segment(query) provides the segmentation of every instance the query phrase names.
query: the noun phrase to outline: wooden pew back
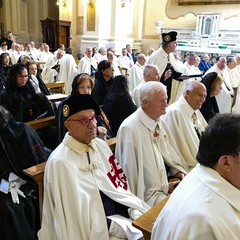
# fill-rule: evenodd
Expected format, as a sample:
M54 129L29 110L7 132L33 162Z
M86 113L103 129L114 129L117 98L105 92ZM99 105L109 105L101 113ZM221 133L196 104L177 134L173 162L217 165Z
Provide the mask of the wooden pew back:
M51 117L47 117L31 121L25 123L27 124L31 126L32 126L32 128L36 129L40 129L46 127L55 123L55 116L49 116Z
M51 90L55 92L64 94L64 89L65 83L64 81L60 81L58 82L50 83L46 83L46 87L50 90Z

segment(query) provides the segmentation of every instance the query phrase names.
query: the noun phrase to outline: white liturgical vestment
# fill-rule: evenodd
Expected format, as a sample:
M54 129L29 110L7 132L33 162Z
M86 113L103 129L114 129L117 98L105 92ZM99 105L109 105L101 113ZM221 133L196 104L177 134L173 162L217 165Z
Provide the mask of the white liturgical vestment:
M91 75L91 64L93 68L97 70L97 63L96 59L92 57L90 58L89 59L86 55L85 57L81 58L78 64L78 71L79 75L81 73L86 73L90 75Z
M166 204L160 213L155 223L152 231L151 240L223 240L240 240L240 191L226 180L217 172L211 168L205 167L197 163L197 165L182 181L174 191Z
M41 229L38 234L40 240L108 240L109 236L106 218L100 194L100 191L113 200L124 205L145 213L150 207L130 192L127 185L126 176L105 141L96 138L87 145L79 142L66 133L64 140L53 152L48 159L45 170L44 179L44 192L43 217Z
M199 143L199 138L196 132L196 128L200 133L204 131L207 125L207 123L199 110L194 111L183 96L181 96L178 101L172 104L167 107L167 113L163 117L163 119L167 124L172 133L180 151L191 170L197 163L196 156L198 151ZM192 115L195 111L196 115L196 123L193 122Z
M141 199L145 201L148 205L152 206L161 201L168 193L168 182L164 162L173 169L172 175L180 171L186 173L188 172L188 168L180 153L174 140L167 126L162 120L156 121L152 120L140 107L122 123L118 131L117 137L116 156L124 170L126 174L131 191ZM157 125L159 125L159 136L154 137L154 133Z

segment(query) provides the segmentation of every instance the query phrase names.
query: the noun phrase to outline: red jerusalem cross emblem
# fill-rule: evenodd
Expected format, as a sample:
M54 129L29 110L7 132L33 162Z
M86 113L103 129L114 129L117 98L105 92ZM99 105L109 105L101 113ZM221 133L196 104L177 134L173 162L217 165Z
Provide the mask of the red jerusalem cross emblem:
M107 173L107 175L115 187L116 188L121 187L126 190L127 190L127 179L125 174L123 170L119 164L120 163L116 160L114 155L111 155L108 160L111 166L111 170Z

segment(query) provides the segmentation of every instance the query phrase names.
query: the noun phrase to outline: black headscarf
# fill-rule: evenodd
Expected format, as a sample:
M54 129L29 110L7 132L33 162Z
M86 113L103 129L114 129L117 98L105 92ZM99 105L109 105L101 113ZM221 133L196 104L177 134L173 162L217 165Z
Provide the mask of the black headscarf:
M111 91L106 96L102 108L104 112L109 120L109 123L114 134L116 135L119 128L124 119L126 118L134 112L137 108L132 99L132 98L129 93L128 85L127 81L128 81L126 77L122 75L120 75L115 77L113 83Z
M0 172L2 176L7 177L10 172L13 172L20 177L25 178L27 177L22 171L27 168L47 160L44 151L43 144L41 140L37 134L29 125L15 121L13 117L4 107L0 105L0 152L1 156L0 167Z
M17 76L22 73L23 70L26 69L26 66L20 63L13 65L9 73L9 74L5 90L2 91L0 95L0 104L10 111L14 118L18 121L25 122L30 121L36 119L40 115L46 112L45 117L55 115L54 111L50 102L44 94L36 94L34 89L29 79L24 86L20 87L17 84Z
M218 75L216 72L211 72L204 76L201 81L205 86L207 91L207 96L205 101L202 105L200 109L201 112L207 122L216 114L219 113L219 110L217 102L215 96L211 97L210 95L212 90L212 85Z

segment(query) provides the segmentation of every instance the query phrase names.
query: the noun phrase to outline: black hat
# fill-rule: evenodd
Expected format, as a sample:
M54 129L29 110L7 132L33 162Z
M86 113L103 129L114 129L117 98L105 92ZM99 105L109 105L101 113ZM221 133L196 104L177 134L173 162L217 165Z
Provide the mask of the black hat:
M70 96L65 100L64 101L62 105L62 113L65 118L66 119L72 115L78 112L83 110L92 109L95 111L95 115L100 115L101 113L101 111L98 105L89 94L80 94L78 95Z
M162 33L162 41L168 43L169 42L176 41L177 32L176 31L172 31L167 33Z

